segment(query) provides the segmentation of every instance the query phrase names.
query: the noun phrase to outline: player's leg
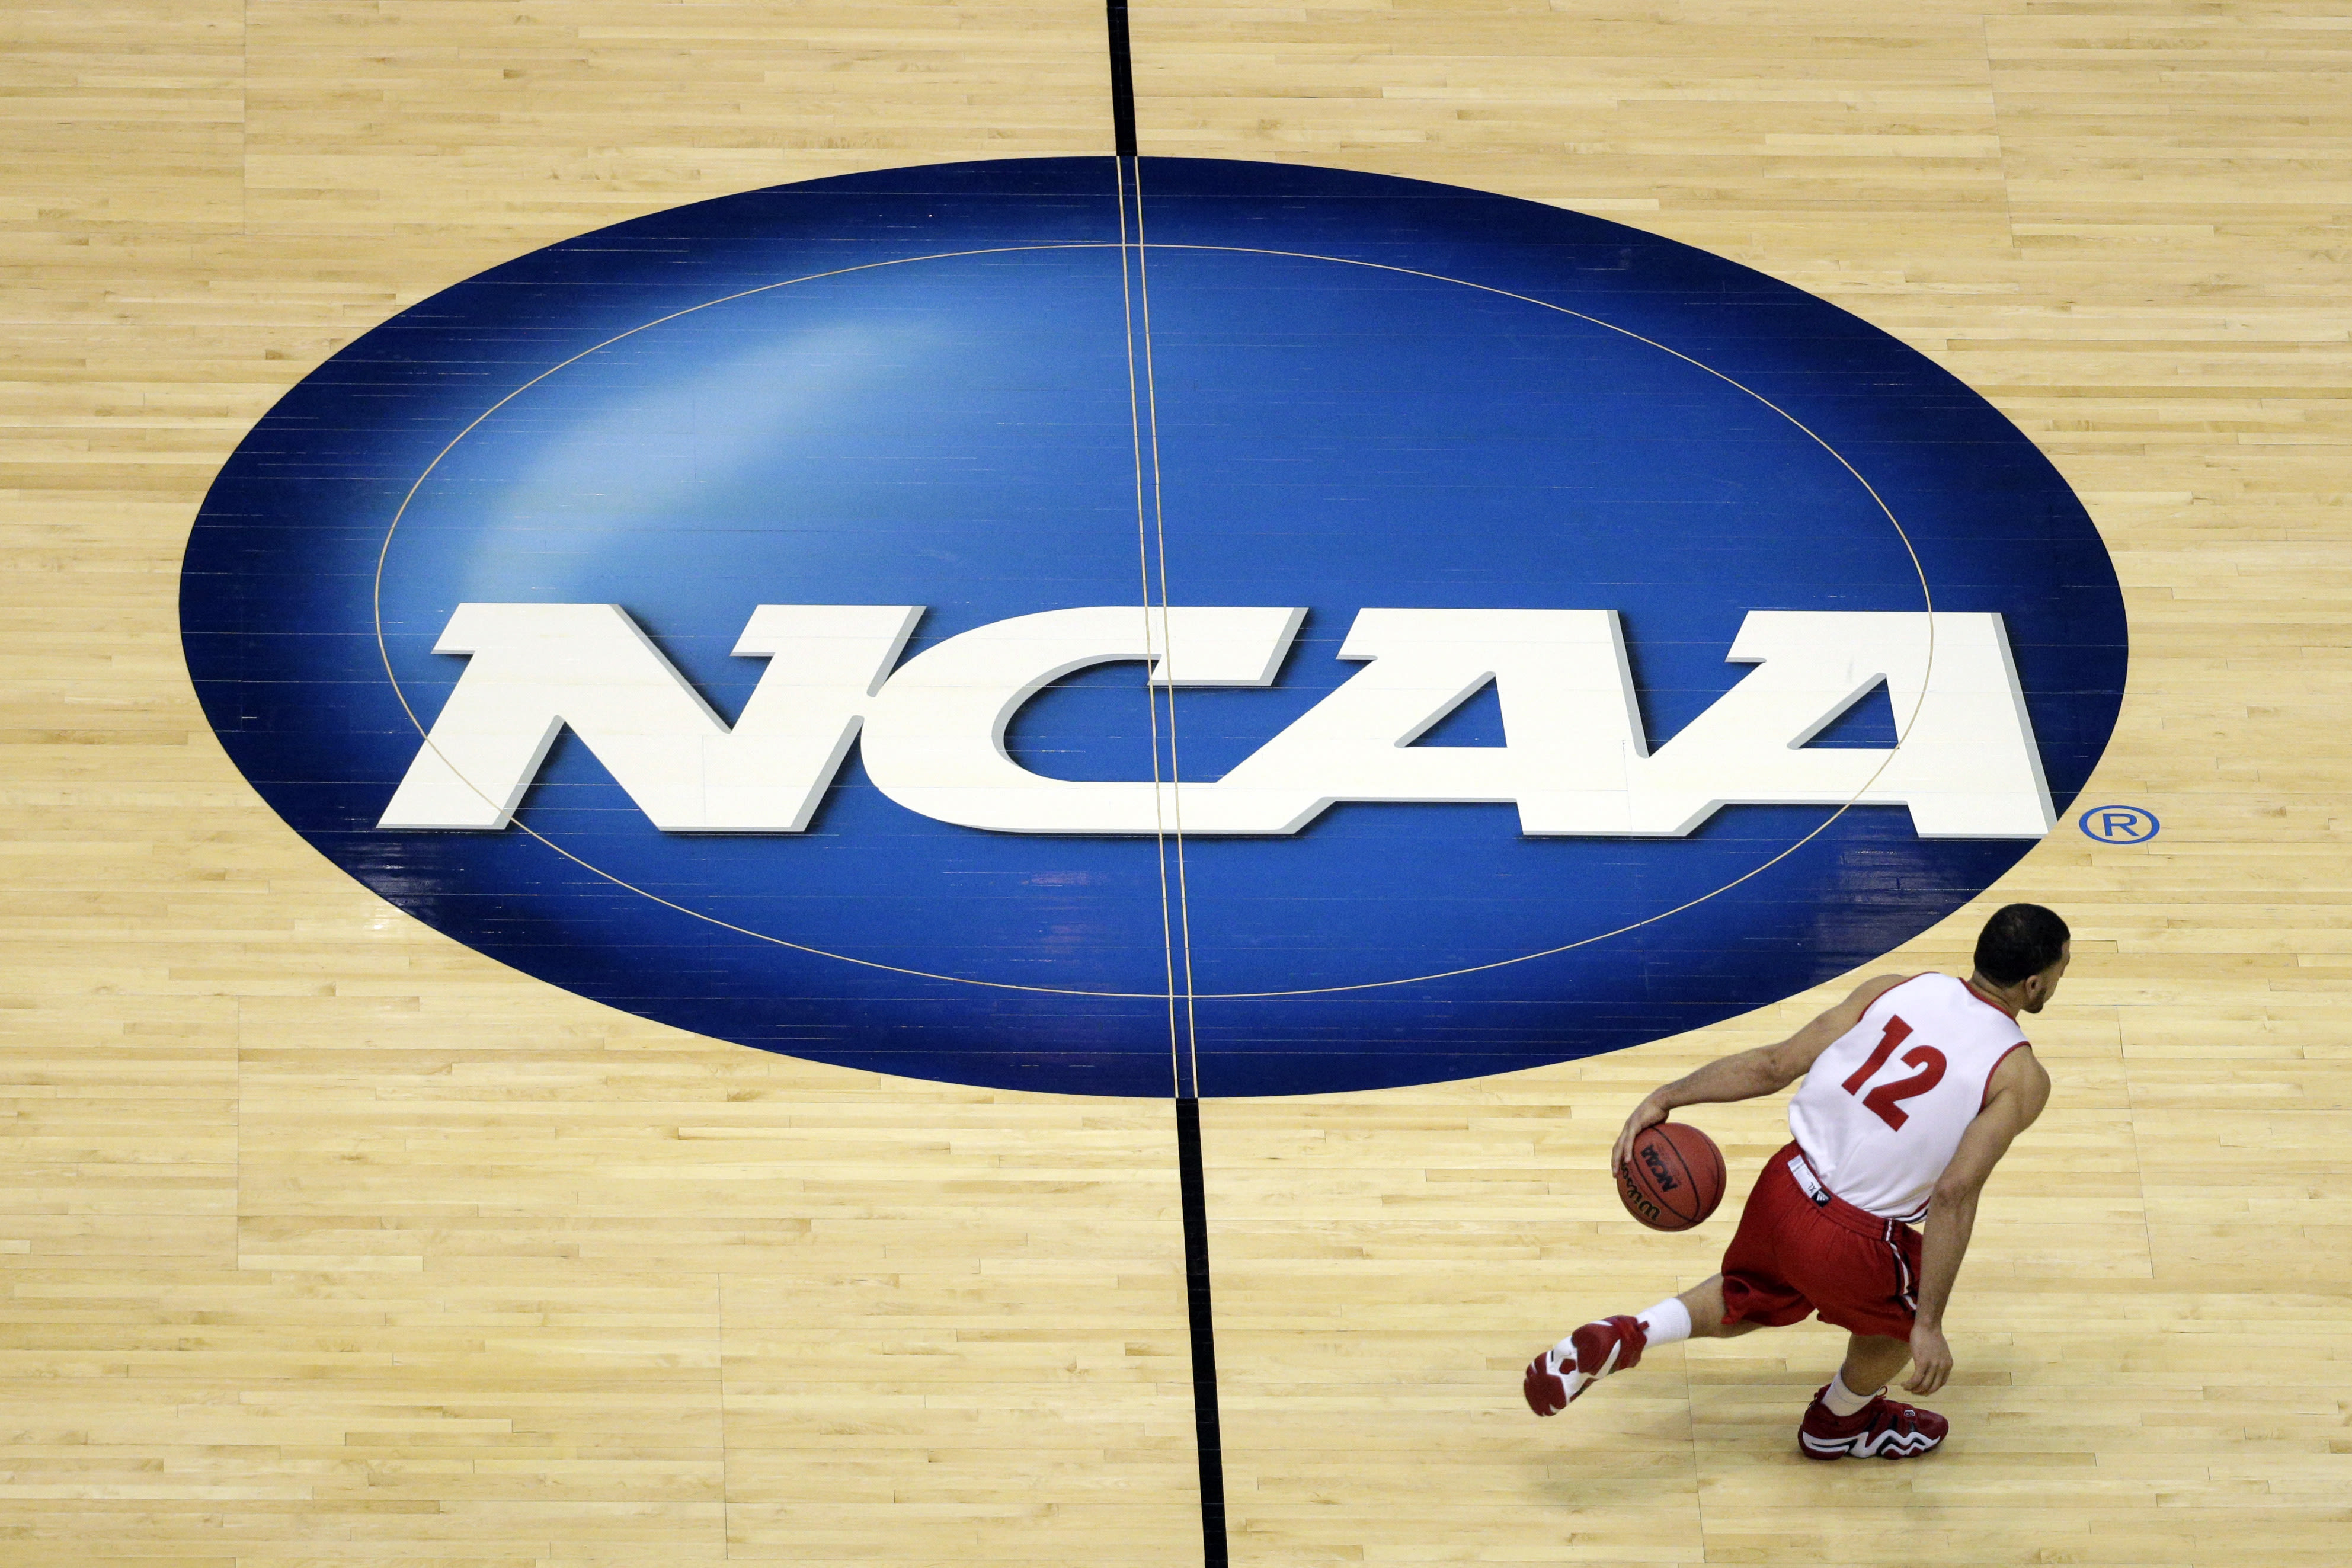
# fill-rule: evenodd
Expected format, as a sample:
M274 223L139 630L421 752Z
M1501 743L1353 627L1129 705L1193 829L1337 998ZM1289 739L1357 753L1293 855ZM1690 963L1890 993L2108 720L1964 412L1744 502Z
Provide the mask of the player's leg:
M1871 1391L1883 1390L1909 1361L1910 1352L1908 1339L1851 1332L1847 1354L1837 1378L1848 1390Z
M1556 1414L1601 1378L1634 1367L1650 1344L1674 1342L1692 1336L1696 1318L1681 1296L1667 1298L1643 1313L1618 1315L1584 1324L1529 1363L1523 1378L1523 1393L1528 1405L1539 1417ZM1713 1297L1719 1323L1721 1297L1719 1285Z
M1539 1415L1555 1415L1602 1377L1634 1367L1648 1348L1692 1338L1733 1338L1766 1325L1748 1321L1728 1321L1723 1276L1719 1274L1638 1314L1618 1315L1582 1325L1529 1363L1523 1381L1523 1392L1531 1409Z
M1617 1316L1583 1325L1528 1363L1522 1389L1529 1407L1538 1415L1555 1415L1602 1377L1635 1367L1647 1347L1695 1337L1729 1337L1759 1327L1783 1326L1810 1316L1813 1305L1781 1278L1776 1262L1777 1237L1794 1208L1810 1214L1810 1205L1775 1158L1752 1187L1737 1232L1724 1256L1723 1272L1641 1313Z
M1940 1415L1887 1397L1887 1385L1910 1358L1908 1337L1851 1332L1847 1356L1832 1382L1818 1393L1807 1409L1800 1429L1800 1449L1809 1458L1824 1460L1858 1457L1895 1459L1916 1458L1937 1448L1948 1432L1948 1422Z
M1752 1321L1727 1321L1724 1276L1719 1273L1676 1298L1690 1318L1687 1334L1675 1337L1704 1338L1735 1338L1768 1325ZM1652 1335L1650 1342L1668 1342Z

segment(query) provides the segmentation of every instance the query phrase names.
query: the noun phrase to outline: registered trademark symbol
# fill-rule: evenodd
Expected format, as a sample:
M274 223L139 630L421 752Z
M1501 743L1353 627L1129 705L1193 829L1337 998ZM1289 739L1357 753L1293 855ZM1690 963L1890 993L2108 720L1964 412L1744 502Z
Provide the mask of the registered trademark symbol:
M2155 814L2143 808L2126 805L2105 805L2084 812L2078 820L2082 832L2099 842L2116 845L2131 845L2143 843L2156 837L2160 828L2160 823Z

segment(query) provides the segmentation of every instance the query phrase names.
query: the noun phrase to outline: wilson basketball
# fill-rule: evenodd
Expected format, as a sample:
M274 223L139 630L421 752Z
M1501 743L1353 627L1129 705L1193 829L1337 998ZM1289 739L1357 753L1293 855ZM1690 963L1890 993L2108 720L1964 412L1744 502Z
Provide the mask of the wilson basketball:
M1726 1165L1719 1149L1706 1134L1695 1127L1668 1121L1645 1130L1633 1142L1631 1161L1617 1172L1618 1193L1628 1212L1650 1228L1669 1232L1690 1229L1707 1219L1719 1205L1727 1187Z

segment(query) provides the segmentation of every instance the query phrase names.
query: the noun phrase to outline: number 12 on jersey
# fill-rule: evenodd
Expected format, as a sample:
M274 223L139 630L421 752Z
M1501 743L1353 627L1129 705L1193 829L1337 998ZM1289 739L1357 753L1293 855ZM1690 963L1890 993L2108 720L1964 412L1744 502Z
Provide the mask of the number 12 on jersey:
M1945 1076L1948 1065L1944 1053L1924 1042L1903 1053L1902 1063L1919 1069L1913 1077L1885 1082L1862 1097L1864 1105L1898 1132L1909 1118L1898 1102L1930 1091ZM1877 1045L1861 1066L1842 1085L1846 1093L1856 1095L1913 1032L1912 1027L1898 1016L1890 1018Z

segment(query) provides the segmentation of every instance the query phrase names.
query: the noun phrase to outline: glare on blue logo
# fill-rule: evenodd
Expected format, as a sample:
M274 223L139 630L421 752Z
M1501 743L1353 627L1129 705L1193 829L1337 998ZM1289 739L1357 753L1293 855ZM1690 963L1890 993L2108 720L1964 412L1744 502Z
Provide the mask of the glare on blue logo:
M2069 811L2116 723L2127 649L2116 575L2081 505L2023 435L1933 363L1827 303L1717 258L1588 216L1449 187L1312 168L1145 160L1139 208L1108 158L901 169L749 193L625 224L519 258L408 310L321 366L255 427L209 494L186 556L183 635L205 712L246 777L310 843L396 905L486 954L615 1007L751 1046L916 1077L1068 1092L1271 1094L1451 1079L1585 1056L1717 1021L1870 962L1983 890Z

